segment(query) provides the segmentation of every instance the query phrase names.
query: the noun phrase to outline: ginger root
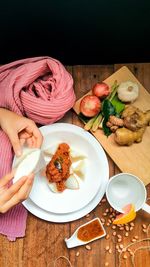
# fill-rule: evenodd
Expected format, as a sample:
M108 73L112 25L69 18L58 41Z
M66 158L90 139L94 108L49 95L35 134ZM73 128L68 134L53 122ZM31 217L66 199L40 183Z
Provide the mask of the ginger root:
M143 127L145 127L150 124L150 110L144 112L134 106L130 105L131 106L126 107L122 114L122 116L124 124L125 127L133 131L136 131Z
M148 110L145 112L142 111L136 107L132 105L130 105L126 107L122 114L122 116L124 127L122 128L118 128L115 133L115 141L120 145L126 145L128 146L134 143L134 142L138 143L142 141L142 139L146 126L150 125L150 110Z
M115 133L114 138L115 140L118 144L123 146L124 145L130 146L131 145L135 142L138 143L142 141L142 139L144 132L146 128L147 127L140 128L140 129L136 131L132 131L124 127L120 128L118 128Z
M123 119L117 117L113 115L110 115L108 122L107 121L106 126L110 128L110 130L114 133L118 128L123 126L124 122L123 124Z

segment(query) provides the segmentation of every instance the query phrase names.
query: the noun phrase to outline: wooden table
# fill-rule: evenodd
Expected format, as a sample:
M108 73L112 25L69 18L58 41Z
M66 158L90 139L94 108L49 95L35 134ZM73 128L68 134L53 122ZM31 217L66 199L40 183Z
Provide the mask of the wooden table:
M142 211L138 212L133 230L129 231L129 236L125 238L125 231L113 229L105 224L106 232L110 235L109 239L104 238L89 244L92 250L87 250L84 246L71 249L67 249L64 242L64 238L70 236L79 225L86 222L95 217L105 218L103 214L107 208L110 208L107 202L103 202L102 204L97 206L90 214L91 215L70 223L60 224L52 223L44 221L36 217L29 213L28 216L27 223L26 236L17 240L16 242L9 242L6 237L0 235L0 267L50 267L69 266L66 260L62 258L60 259L54 264L56 258L63 255L70 259L71 264L70 266L79 267L104 267L107 261L111 267L119 267L119 254L116 249L116 246L118 238L112 235L114 231L123 236L122 243L124 247L129 244L134 236L138 236L141 239L150 237L150 230L148 234L143 231L142 224L149 225L150 221L150 216ZM79 98L92 88L91 87L95 82L103 80L113 73L123 65L117 64L116 65L82 66L76 66L67 68L73 76L74 80L74 86L77 98ZM144 86L150 93L150 64L127 64L126 66L130 69ZM150 250L142 249L135 254L135 266L140 267L150 267ZM81 125L76 115L73 111L69 111L61 121L78 125ZM127 259L121 258L121 262L120 267L128 267L133 266L131 263L131 256L126 251ZM111 159L108 157L110 173L111 176L120 171ZM146 246L150 245L150 241L143 241L139 246L143 245ZM147 188L148 195L150 198L150 184ZM111 248L110 253L105 251L107 246ZM137 245L133 245L134 249L138 246Z

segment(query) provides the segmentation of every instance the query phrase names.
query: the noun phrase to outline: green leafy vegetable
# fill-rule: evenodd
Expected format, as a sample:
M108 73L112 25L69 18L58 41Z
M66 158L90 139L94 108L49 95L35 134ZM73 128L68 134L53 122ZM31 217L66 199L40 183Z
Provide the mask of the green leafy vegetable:
M117 95L115 95L111 102L112 104L115 108L117 114L120 114L125 108L125 104L120 101Z
M111 115L115 115L116 113L115 108L112 104L108 99L105 99L103 103L103 107L102 111L104 118L102 126L104 132L106 136L109 136L111 133L111 131L109 127L108 128L106 124L109 119L110 114Z

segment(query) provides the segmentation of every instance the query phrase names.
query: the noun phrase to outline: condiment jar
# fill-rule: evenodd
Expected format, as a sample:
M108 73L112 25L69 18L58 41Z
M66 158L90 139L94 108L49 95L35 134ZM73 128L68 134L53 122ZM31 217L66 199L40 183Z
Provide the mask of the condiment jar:
M87 244L88 243L98 239L104 237L106 234L105 230L99 218L98 217L84 224L77 228L75 232L73 234L68 240L67 238L65 239L66 245L69 249L70 248Z

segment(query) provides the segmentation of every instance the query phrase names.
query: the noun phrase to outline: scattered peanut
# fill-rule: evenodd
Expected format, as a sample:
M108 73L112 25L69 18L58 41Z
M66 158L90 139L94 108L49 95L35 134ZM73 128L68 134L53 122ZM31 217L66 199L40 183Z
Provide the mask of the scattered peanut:
M140 238L137 236L134 237L136 240Z
M134 230L133 229L133 227L130 227L130 231Z
M110 247L109 251L110 255L112 253L112 249Z
M134 238L130 241L135 242L136 242L136 239Z
M127 233L126 231L125 236L128 237L129 235L128 231Z
M113 236L117 236L115 235L117 234L114 230L113 235Z
M148 227L144 224L142 224L142 227L145 229Z
M88 218L90 215L91 214L88 214L84 217Z
M105 212L108 213L109 211L109 209L106 209Z
M105 220L104 218L103 218L101 218L101 222L103 222L104 224Z
M132 222L131 221L130 226L134 227L134 223Z
M103 213L103 216L107 216L107 213Z
M106 201L106 198L104 198L100 201L103 203L107 202Z
M107 262L105 262L105 266L109 266L109 263Z
M119 246L122 250L123 248L123 244L120 244Z
M127 259L127 255L125 255L124 254L123 259Z
M91 250L91 246L87 245L84 247L88 250Z
M122 239L122 236L118 234L117 237L120 239Z
M110 248L109 247L109 246L106 246L105 250L106 249L107 252Z
M108 233L105 238L106 238L107 241L110 237Z
M76 254L76 256L77 258L80 254L79 250Z
M147 230L145 229L142 230L144 231L142 232L147 233Z
M113 224L112 229L116 229L116 226L114 225Z
M129 231L130 230L129 226L125 226L126 231Z
M118 243L120 243L122 240L123 239L118 239Z

